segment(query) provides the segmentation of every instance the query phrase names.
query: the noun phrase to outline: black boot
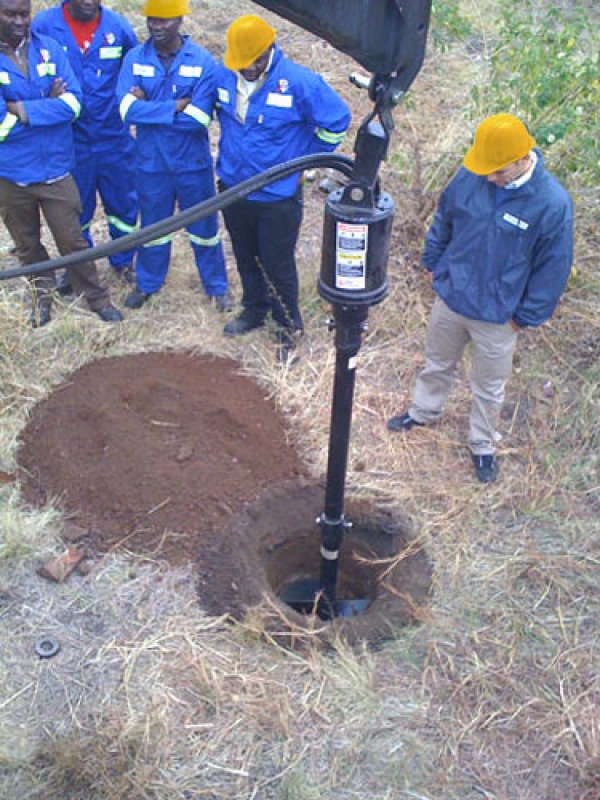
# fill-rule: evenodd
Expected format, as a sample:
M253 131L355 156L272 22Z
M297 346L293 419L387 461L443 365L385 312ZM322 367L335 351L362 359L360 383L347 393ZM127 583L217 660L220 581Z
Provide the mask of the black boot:
M51 320L51 301L45 298L45 299L35 302L32 309L30 317L30 321L33 328L39 328L48 324Z
M264 319L256 316L245 308L237 317L226 324L223 329L224 336L234 336L243 335L251 331L264 325Z
M150 299L151 295L140 291L135 287L127 296L124 302L124 306L129 309L139 309Z

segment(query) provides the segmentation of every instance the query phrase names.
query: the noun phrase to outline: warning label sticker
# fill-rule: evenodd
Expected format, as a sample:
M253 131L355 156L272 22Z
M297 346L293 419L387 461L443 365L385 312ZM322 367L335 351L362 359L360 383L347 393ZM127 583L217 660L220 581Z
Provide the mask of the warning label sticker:
M341 289L362 290L366 288L366 262L368 239L368 226L364 224L354 224L338 222L336 233L336 287Z

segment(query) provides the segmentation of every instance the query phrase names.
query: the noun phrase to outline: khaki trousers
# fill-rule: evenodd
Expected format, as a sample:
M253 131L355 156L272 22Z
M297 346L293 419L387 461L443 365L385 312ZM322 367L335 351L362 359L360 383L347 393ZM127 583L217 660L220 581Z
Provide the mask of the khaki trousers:
M87 249L88 245L81 232L79 218L81 208L79 194L72 177L69 175L53 183L37 183L21 186L0 178L0 214L14 242L21 265L26 265L49 260L49 255L41 239L41 212L44 217L60 254L65 255ZM81 265L68 269L69 278L75 292L84 295L91 310L98 311L110 305L108 292L99 282L96 267L92 261ZM37 302L50 302L52 291L55 285L54 273L50 272L30 279Z
M469 448L474 455L493 454L498 437L496 426L504 398L505 385L512 371L513 356L517 335L509 324L497 324L471 320L451 311L440 298L436 298L430 318L425 347L425 367L418 377L414 388L412 405L409 410L410 416L418 422L428 424L438 420L451 388L458 378L458 367L468 343L471 347L471 365L470 382L472 393L472 403L470 419Z

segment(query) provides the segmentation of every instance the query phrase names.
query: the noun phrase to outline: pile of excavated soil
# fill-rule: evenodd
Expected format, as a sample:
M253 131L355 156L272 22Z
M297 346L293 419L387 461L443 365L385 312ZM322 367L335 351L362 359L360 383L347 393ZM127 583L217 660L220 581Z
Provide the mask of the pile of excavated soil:
M71 537L82 539L93 555L119 546L177 564L192 558L204 537L213 536L226 519L273 484L302 474L302 467L294 450L286 441L285 420L256 382L240 374L237 362L221 358L169 352L140 354L97 360L82 367L34 409L23 432L18 454L24 497L32 505L43 505L51 498L57 499L70 524Z

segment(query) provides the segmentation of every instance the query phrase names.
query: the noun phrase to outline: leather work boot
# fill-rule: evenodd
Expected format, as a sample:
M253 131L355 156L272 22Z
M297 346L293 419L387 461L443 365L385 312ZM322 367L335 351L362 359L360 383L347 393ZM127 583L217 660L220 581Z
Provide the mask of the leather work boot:
M102 321L107 322L118 322L123 321L123 317L120 311L114 306L111 304L104 308L99 310L95 312Z
M490 483L496 480L498 472L498 466L496 457L492 454L477 455L471 454L477 477L480 482L485 483Z
M395 432L401 432L408 433L414 426L423 427L425 423L421 423L412 418L408 412L393 417L388 420L387 425L388 429Z
M254 329L262 327L264 324L264 319L259 319L253 316L247 310L243 310L240 315L226 324L223 329L223 334L227 336L234 336L243 335Z
M124 301L124 306L129 309L139 309L150 299L151 295L140 291L135 287L127 296Z

